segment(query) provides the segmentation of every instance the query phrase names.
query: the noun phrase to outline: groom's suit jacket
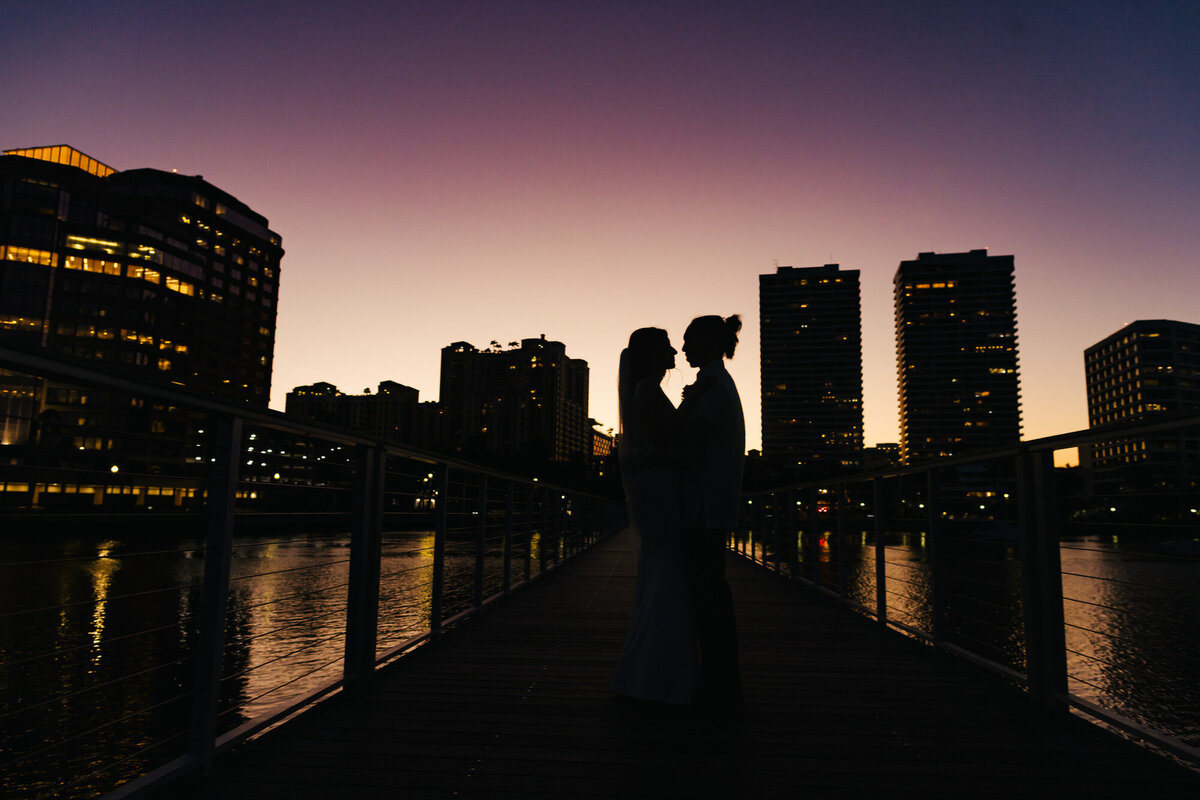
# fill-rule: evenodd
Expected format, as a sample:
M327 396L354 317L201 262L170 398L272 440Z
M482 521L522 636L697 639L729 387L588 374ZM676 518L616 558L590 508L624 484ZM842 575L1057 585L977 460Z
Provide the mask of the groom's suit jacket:
M721 359L702 366L698 373L696 387L701 390L694 403L690 403L678 437L679 449L684 458L682 473L683 526L725 530L737 529L741 501L742 477L745 454L745 432L743 411L738 391Z

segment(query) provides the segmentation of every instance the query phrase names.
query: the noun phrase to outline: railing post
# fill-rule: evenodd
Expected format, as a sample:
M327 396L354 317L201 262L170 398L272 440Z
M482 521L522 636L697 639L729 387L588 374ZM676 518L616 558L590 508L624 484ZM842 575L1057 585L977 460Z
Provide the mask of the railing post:
M746 531L746 535L742 541L742 554L749 558L751 561L754 560L754 544L758 537L758 532L762 523L762 498L755 498L754 505L750 505L750 530Z
M443 609L445 560L449 495L449 467L445 464L438 464L435 471L435 480L437 503L435 518L435 532L431 587L430 619L429 623L431 636L435 636L440 633Z
M373 675L377 640L384 481L386 454L381 448L367 445L358 445L356 454L357 460L354 490L353 510L343 678L347 684L363 683Z
M584 542L584 547L589 548L595 543L597 527L595 512L595 503L594 499L588 498L581 498L579 502L587 509L580 517L583 521L581 524L583 530Z
M848 537L848 517L851 512L849 508L847 489L845 484L835 484L835 495L837 504L836 527L836 550L839 590L839 595L843 598L849 597L849 584Z
M567 513L569 505L565 496L559 495L556 517L561 531L561 537L564 541L563 560L573 557L576 545L575 532L571 517Z
M944 562L942 550L941 531L942 526L940 506L940 493L938 483L938 473L942 471L931 466L926 473L927 549L929 554L932 613L931 614L931 633L935 641L944 641L947 635L946 624L946 608Z
M563 543L561 555L563 561L570 559L575 554L575 539L574 528L571 524L571 517L567 514L568 502L565 496L556 493L555 520L560 532L559 538Z
M799 529L798 522L798 516L796 512L795 490L789 489L786 495L787 513L785 518L786 522L788 557L792 559L792 548L796 546L796 555L793 563L789 563L789 577L793 577L798 573L800 560L798 550L799 544L798 533Z
M759 528L762 507L761 500L756 498L749 505L750 510L749 515L750 523L747 530L738 545L738 550L743 556L747 556L753 560L754 544Z
M514 500L514 488L512 480L506 483L503 549L502 584L502 591L506 593L511 589L511 583L512 540L513 528Z
M816 486L809 489L809 540L806 547L811 571L811 580L814 585L820 586L819 565L819 544L821 523L819 517L819 494Z
M585 548L585 527L582 523L582 517L579 513L579 503L569 494L564 506L565 523L570 531L573 543L573 555L579 554Z
M547 511L546 507L548 494L546 490L543 488L538 490L539 508L538 528L540 535L541 551L538 555L539 575L547 570L542 558L542 553L546 551L547 527L546 521ZM550 538L551 554L552 558L557 555L557 543L553 536L554 531L550 530Z
M1023 604L1027 672L1031 697L1041 707L1054 711L1066 710L1067 672L1063 611L1060 545L1053 507L1054 498L1050 482L1053 478L1052 451L1022 451L1017 465Z
M725 549L736 551L736 544L744 533L746 526L746 515L744 506L739 505L737 517L737 526L725 543Z
M758 534L755 538L754 547L750 547L750 560L766 566L767 560L767 504L769 500L768 495L763 495L762 503L758 509Z
M876 613L878 622L887 625L886 547L885 539L887 527L886 518L887 503L884 488L884 478L877 478L872 479L873 489L873 506L875 521L874 530L875 548Z
M784 511L783 501L781 501L780 497L782 493L776 491L772 493L774 513L773 526L773 553L774 569L777 574L781 573L781 547L783 524L782 518Z
M762 531L765 524L766 512L766 502L762 497L758 497L756 504L756 521L752 528L751 534L745 543L746 553L752 562L759 562L758 553L758 544L762 538Z
M484 578L484 563L486 550L488 478L486 474L482 474L479 479L478 490L477 512L478 516L476 536L474 580L474 606L477 611L482 607L484 594L483 588Z
M742 537L742 541L738 542L738 552L744 555L749 555L750 559L754 561L754 543L755 537L758 533L758 520L762 515L762 500L756 498L750 504L750 524L746 531L746 535Z
M533 554L533 514L535 502L535 492L533 487L527 485L526 508L524 523L526 545L525 549L524 570L524 580L528 582L531 578Z
M205 550L204 580L196 655L196 673L189 741L189 755L201 765L205 773L210 772L213 764L221 685L227 603L230 579L232 546L242 423L237 417L221 416L216 419L213 444L213 462L208 484L208 529Z
M563 506L559 495L557 491L548 494L550 501L550 524L554 533L554 540L557 544L555 552L555 566L560 565L569 556L569 535L564 525Z
M749 509L748 513L749 523L743 537L735 543L735 551L744 556L745 556L747 551L748 543L752 543L754 532L757 526L756 517L757 507L753 499L747 502Z

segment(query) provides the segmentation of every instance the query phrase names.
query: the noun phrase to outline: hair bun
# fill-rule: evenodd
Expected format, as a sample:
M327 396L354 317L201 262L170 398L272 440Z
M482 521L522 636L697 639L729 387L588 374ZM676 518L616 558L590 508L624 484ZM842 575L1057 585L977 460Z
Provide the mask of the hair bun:
M727 338L727 342L723 352L727 358L733 358L734 352L738 343L738 334L742 326L741 318L739 314L735 314L723 319L723 323L725 328Z

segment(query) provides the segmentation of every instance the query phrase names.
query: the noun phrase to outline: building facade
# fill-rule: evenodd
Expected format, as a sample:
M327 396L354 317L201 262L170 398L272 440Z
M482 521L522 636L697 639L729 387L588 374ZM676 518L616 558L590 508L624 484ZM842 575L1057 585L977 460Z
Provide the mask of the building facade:
M900 410L901 461L905 464L1008 445L1020 441L1021 423L1013 256L990 256L983 249L960 253L922 253L914 260L901 262L894 279L894 295Z
M382 381L374 394L366 389L362 395L343 394L337 387L327 382L295 387L285 396L285 413L312 420L362 431L378 439L417 445L421 430L418 420L420 407L418 390L393 381Z
M202 178L153 169L118 171L65 145L5 151L0 158L0 342L84 362L109 372L265 407L269 399L282 248L279 235L270 230L266 218ZM140 465L172 460L190 435L180 414L138 400L10 374L2 377L5 438L12 461L34 445L44 456L58 448L71 453L73 465L90 453L98 465L128 460Z
M504 349L498 345L481 350L466 342L456 342L441 349L440 403L444 416L445 434L452 449L468 457L497 457L549 461L568 461L588 458L594 448L588 416L588 367L586 361L566 357L564 344L542 338L521 340L520 345Z
M836 264L808 268L778 267L776 273L759 275L763 457L796 466L825 465L844 467L860 467L863 444L863 386L861 334L860 271L842 269Z
M1200 410L1200 325L1172 320L1139 320L1129 324L1089 348L1084 352L1089 427L1098 427L1115 423L1145 421L1159 416ZM1200 463L1200 436L1192 431L1165 433L1103 442L1081 450L1080 456L1098 492L1148 491L1195 487L1197 479L1195 464Z

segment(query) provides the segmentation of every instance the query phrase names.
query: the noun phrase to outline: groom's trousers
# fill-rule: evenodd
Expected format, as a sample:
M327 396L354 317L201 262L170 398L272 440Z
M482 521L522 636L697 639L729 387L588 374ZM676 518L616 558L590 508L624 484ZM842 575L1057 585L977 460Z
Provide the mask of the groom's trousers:
M720 704L738 704L742 699L736 626L730 589L725 579L725 550L727 531L704 528L689 528L684 531L685 565L695 616L700 657L701 671L698 701Z

